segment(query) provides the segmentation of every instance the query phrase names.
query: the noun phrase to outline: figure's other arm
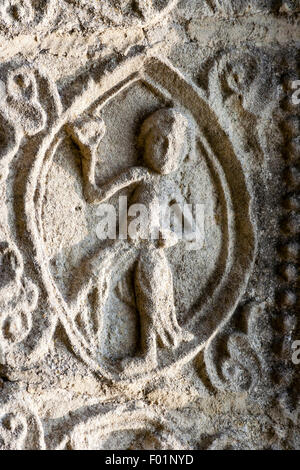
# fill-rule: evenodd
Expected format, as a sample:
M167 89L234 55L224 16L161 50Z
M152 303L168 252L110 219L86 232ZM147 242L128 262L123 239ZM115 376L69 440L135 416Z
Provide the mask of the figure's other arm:
M150 174L149 170L144 167L132 167L123 171L116 177L101 185L101 187L94 185L89 187L86 192L86 196L90 203L100 203L105 201L111 197L120 190L129 186L132 184L137 183L147 178Z

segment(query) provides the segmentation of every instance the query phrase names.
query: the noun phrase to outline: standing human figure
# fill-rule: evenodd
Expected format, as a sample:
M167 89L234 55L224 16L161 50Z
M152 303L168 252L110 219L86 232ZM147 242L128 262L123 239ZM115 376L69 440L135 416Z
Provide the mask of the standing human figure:
M138 142L143 155L143 162L145 166L132 167L123 171L116 177L100 186L95 183L95 166L98 144L104 134L103 122L99 121L98 135L84 134L82 131L86 124L76 125L69 128L69 132L82 151L83 159L84 195L90 203L101 203L112 197L115 193L128 186L136 185L129 204L142 204L148 208L148 227L140 227L136 233L130 235L129 242L139 248L139 256L134 276L134 288L137 308L140 314L141 334L141 357L147 363L156 363L157 357L157 343L164 347L176 347L183 341L190 341L193 336L181 328L177 321L174 301L173 276L165 253L165 249L177 243L179 239L173 231L157 227L157 206L167 205L174 201L182 203L183 199L178 188L169 176L178 170L188 150L187 139L189 128L189 120L185 115L173 108L164 108L153 113L142 124ZM150 238L154 228L159 235L155 238Z

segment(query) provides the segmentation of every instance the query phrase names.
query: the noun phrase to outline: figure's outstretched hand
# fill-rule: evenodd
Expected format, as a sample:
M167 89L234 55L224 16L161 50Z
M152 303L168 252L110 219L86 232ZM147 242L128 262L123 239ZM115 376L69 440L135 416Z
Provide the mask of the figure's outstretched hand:
M93 198L96 189L95 180L95 172L97 156L97 150L100 142L104 137L106 129L104 121L101 117L85 115L71 123L67 124L65 128L67 133L79 148L82 156L82 165L84 189L85 197L89 200ZM101 198L99 193L96 197Z
M98 145L105 135L106 129L104 121L101 117L95 117L86 115L86 116L80 118L71 123L67 124L66 129L67 132L74 141L80 148L82 152L84 157L89 158L95 149L97 150Z

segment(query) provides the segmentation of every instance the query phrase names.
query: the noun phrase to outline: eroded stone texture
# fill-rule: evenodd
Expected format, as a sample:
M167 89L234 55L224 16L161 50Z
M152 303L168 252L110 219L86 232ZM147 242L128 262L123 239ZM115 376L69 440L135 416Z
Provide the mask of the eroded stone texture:
M0 449L299 449L299 246L299 1L103 1L4 1L0 2L0 374ZM137 224L129 236L103 240L98 234L106 205L110 203L118 223L116 235L137 218L136 211L123 215L123 200L151 208L148 222ZM181 216L176 211L171 226L157 224L156 205L191 204L184 215L187 231L181 238L177 224ZM193 226L196 203L204 208L204 238L197 239ZM154 227L157 237L150 239L148 234Z

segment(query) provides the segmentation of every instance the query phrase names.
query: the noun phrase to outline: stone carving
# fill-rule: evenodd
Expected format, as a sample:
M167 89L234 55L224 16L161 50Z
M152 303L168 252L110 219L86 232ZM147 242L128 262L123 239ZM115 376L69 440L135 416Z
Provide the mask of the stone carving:
M39 24L46 19L49 19L52 12L53 0L49 0L42 2L31 0L1 0L0 7L0 27L11 34L17 34L21 32L28 32L28 28Z
M201 16L206 17L216 16L221 17L231 17L249 14L260 14L277 13L287 14L299 11L299 4L297 1L281 0L275 2L264 0L222 0L224 1L216 0L206 0L199 5L197 4L197 0L192 0L193 2L192 6L198 11L200 10Z
M43 450L45 447L42 424L32 407L32 405L28 399L24 399L21 395L10 395L8 400L1 393L0 396L0 450Z
M296 308L298 302L297 295L297 283L299 276L297 267L293 262L293 256L289 255L289 247L296 247L297 243L296 239L299 231L298 215L299 203L299 193L298 189L300 180L298 168L290 145L294 139L298 137L299 130L297 126L297 116L292 112L285 113L286 121L283 131L283 138L287 147L290 151L287 155L285 151L283 157L288 158L287 166L284 168L283 181L285 192L282 199L282 207L284 214L281 220L281 237L279 249L282 263L278 268L278 273L285 286L282 291L278 293L278 305L284 310L288 308L292 310Z
M32 326L32 313L37 306L38 294L37 287L30 281L23 277L23 264L19 253L6 242L0 243L0 253L1 259L0 263L1 271L1 284L0 288L1 294L0 308L1 338L1 362L5 363L5 355L12 347L21 342L27 337L31 330Z
M109 80L103 75L103 81L96 84L92 80L79 101L76 97L57 123L55 133L48 134L40 145L40 152L36 156L27 192L26 218L37 255L36 262L40 267L49 298L76 349L94 370L116 380L130 380L160 372L182 361L186 361L204 347L205 342L222 319L230 315L243 289L252 264L255 246L253 229L249 214L247 189L243 185L243 172L229 146L225 147L231 159L230 170L222 156L224 145L218 149L207 132L205 138L201 129L209 114L217 129L218 124L205 101L205 97L170 66L155 58L144 61L142 56L125 61L109 74ZM67 136L78 146L82 169L80 186L83 196L80 205L84 199L89 203L102 202L133 183L138 183L131 200L150 202L160 195L166 197L181 185L182 159L191 171L200 172L199 161L203 172L196 175L199 180L206 175L211 200L207 203L212 206L217 191L221 202L223 238L219 227L211 221L207 235L212 237L211 266L211 293L199 300L195 286L201 278L204 286L208 279L200 271L190 300L183 301L185 294L178 293L178 284L171 272L170 259L166 259L167 250L173 250L175 261L177 256L184 256L193 264L195 255L183 255L184 244L178 244L172 233L161 233L157 247L147 245L141 250L140 242L129 243L125 251L121 249L125 244L102 244L100 248L93 248L93 255L83 257L71 284L66 280L69 273L50 272L45 260L50 259L42 237L45 222L50 214L49 227L53 226L53 215L56 209L51 209L51 196L44 182L52 180L48 174L52 164L58 157ZM114 172L114 177L98 184L97 150L103 143L105 126L101 117L106 111L105 105L123 94L142 93L157 103L149 118L141 122L139 143L143 166L136 163ZM113 318L129 336L125 334L121 349L112 339L114 333L109 325ZM237 265L243 274L236 278L236 289L230 288L227 302L223 303L221 291L226 292ZM234 212L236 220L247 230L247 239L236 234L230 221ZM234 187L239 180L239 205L245 204L245 210L235 212ZM53 266L67 266L71 260L60 262L55 256L51 262ZM222 305L212 320L209 313L214 305ZM127 314L128 326L118 314L119 309ZM196 123L190 115L198 105ZM32 203L36 206L37 216L32 220ZM166 190L162 184L164 173L167 181ZM236 165L234 178L232 181L232 164ZM195 201L197 184L201 185L200 180L193 189ZM72 122L68 116L74 116L74 110L77 117ZM201 252L196 255L201 265ZM138 264L134 267L133 260L139 258ZM188 279L188 270L181 274ZM141 322L140 330L137 323L138 316ZM173 171L177 178L172 183ZM219 249L214 249L218 238ZM79 102L84 103L80 113ZM111 132L106 121L107 133ZM180 274L180 262L176 269ZM184 100L181 90L185 89ZM172 99L172 105L165 106ZM110 171L108 163L105 170ZM190 200L184 195L185 202Z
M38 286L24 275L24 263L19 251L12 242L4 241L0 243L0 271L1 275L0 292L0 364L8 370L16 370L23 366L29 366L36 362L46 353L52 338L53 331L55 324L55 318L50 310L46 320L41 315L38 309L42 307L39 298Z
M24 165L22 171L15 174L15 183L21 193L17 203L7 204L6 211L2 211L1 230L3 225L4 241L1 242L1 339L1 363L8 367L17 368L38 360L42 352L46 352L55 326L53 311L48 309L46 322L40 313L46 307L42 305L43 301L38 294L39 286L31 281L29 276L25 275L32 260L30 252L30 243L25 247L23 252L19 250L8 232L7 225L9 220L11 230L18 240L18 226L20 229L20 220L17 215L22 209L22 186L25 182L26 167ZM9 164L15 155L19 155L18 150L23 137L23 152L26 147L26 140L36 136L52 124L55 113L60 111L60 104L57 92L48 79L29 64L2 64L0 88L2 96L1 105L1 131L4 143L2 149L1 168L3 178L1 192L8 194L15 188L8 184L6 178L9 171ZM26 166L29 162L28 155L25 150ZM40 310L37 315L34 310Z
M246 391L251 394L258 392L257 387L262 386L262 381L267 389L272 382L270 365L271 365L269 352L274 337L271 325L266 310L265 305L256 305L254 302L239 308L235 316L237 323L234 334L230 325L222 332L211 342L205 352L205 359L207 370L213 385L222 390L230 390L234 392L241 392ZM244 325L244 331L237 329L238 324Z
M98 22L98 27L103 20L110 25L124 26L137 25L143 25L158 21L163 15L167 15L178 2L178 0L138 0L134 1L126 0L119 0L114 2L107 0L100 2L93 0L92 2L84 0L65 0L78 10L78 14L81 19L82 23L88 25L88 21L95 22L95 17Z
M299 0L128 1L88 0L0 0L0 449L299 449L299 353L296 349L299 338L299 109L299 72L297 50ZM191 204L190 214L175 214L172 228L159 225L154 207L141 227L142 215L126 209L161 201ZM195 249L191 234L181 237L175 222L195 216L195 204L203 205L205 236ZM111 229L105 212L110 206L117 236L100 237ZM154 227L158 238L144 237ZM123 239L124 225L129 233Z
M24 66L8 72L6 84L3 86L6 100L2 104L2 105L11 121L18 123L21 127L24 133L30 135L34 135L44 128L46 121L46 115L39 102L38 97L37 81L33 70L28 66Z
M1 100L0 110L1 122L1 133L5 144L1 150L1 159L5 162L15 154L18 148L22 135L32 136L40 132L45 128L47 120L48 103L46 103L44 94L47 87L49 88L49 92L55 96L56 105L59 109L60 104L56 92L45 76L39 72L30 64L14 65L3 63L1 70L0 90Z
M230 414L225 409L216 416L208 410L196 411L195 406L191 409L182 407L167 410L160 406L146 403L140 400L117 405L111 402L97 403L74 409L66 414L54 418L55 412L50 408L46 414L32 402L27 393L11 393L11 386L6 386L0 394L0 442L1 450L18 449L77 450L204 450L214 449L223 450L270 449L275 450L288 449L292 442L295 449L299 444L299 437L288 419L280 419L275 413L269 415L254 407L249 407L249 416L246 421L241 409L232 409ZM42 416L38 418L38 411L42 412Z
M67 422L64 429L69 432L61 439L56 448L69 450L76 449L87 450L112 450L116 449L125 450L154 450L163 449L167 450L184 448L178 437L174 435L174 432L167 421L154 409L145 409L142 402L134 402L123 405L115 406L109 404L103 405L98 410L97 415L88 418L76 424L76 419L74 415L73 419L74 425L72 426L72 420L70 420L71 429L69 431ZM53 427L50 434L47 437L47 442L55 442L54 434L58 435L62 434L58 427Z
M292 340L297 330L297 324L293 311L297 302L296 286L298 275L298 270L294 263L297 250L295 239L297 224L294 209L296 202L295 186L291 185L291 190L281 203L289 216L283 219L281 225L283 236L287 237L287 242L281 237L279 248L282 263L276 269L285 285L275 296L275 306L262 304L250 303L238 308L232 321L209 343L204 355L207 370L213 386L220 390L230 390L236 392L247 391L249 395L254 396L263 402L272 398L278 399L291 413L295 408L295 391L297 387L294 382L292 368L289 359ZM226 59L221 67L224 91L219 95L226 106L231 102L227 117L231 116L234 128L228 131L233 135L239 135L239 146L246 140L246 153L251 147L258 148L249 136L249 128L247 134L238 131L238 127L242 130L241 119L237 119L237 125L234 121L238 115L246 117L245 111L250 112L253 117L256 113L255 126L263 150L268 154L273 146L262 123L262 113L257 113L258 108L264 109L267 114L274 114L275 93L279 98L281 88L278 84L278 76L274 73L272 88L267 87L257 65L259 58L254 59L252 70L258 69L252 78L250 73L244 74L244 70L250 70L240 64L236 69L235 62L228 63ZM292 179L293 168L288 167L285 171L284 185L289 186ZM216 87L210 87L209 92L212 105L217 96ZM294 128L287 123L289 137L294 134ZM233 104L237 99L243 104L243 109ZM260 99L254 99L254 94L260 89ZM273 126L280 125L283 121L274 119ZM200 366L200 376L205 379L205 374ZM288 387L292 395L288 396L284 390ZM278 306L284 315L278 317ZM247 85L246 89L243 84L243 76ZM270 90L267 96L263 89ZM247 62L247 68L251 63L251 58ZM227 99L223 100L227 92ZM215 108L220 106L221 100ZM275 62L272 66L275 71Z
M268 132L266 128L267 116L272 116L279 97L278 74L275 63L270 63L260 51L250 51L246 54L234 50L217 56L216 60L203 66L203 72L200 73L198 81L200 86L204 89L211 107L218 115L224 129L228 132L236 153L245 159L245 165L249 166L253 160L261 162L271 145L268 141Z
M1 0L0 7L0 32L12 37L21 34L28 35L32 33L39 34L44 32L48 33L59 28L62 32L79 28L79 27L87 30L95 30L102 32L112 27L142 27L149 26L157 22L163 18L167 18L178 3L178 0L120 0L116 1L106 0L99 1L95 0L90 1L84 0L64 0L60 3L55 0L47 0L43 1L35 0Z
M146 362L143 367L149 367L149 363L157 366L157 340L166 347L178 347L182 340L192 340L192 335L182 331L177 322L174 301L172 274L164 250L178 243L175 232L165 231L159 232L158 238L147 241L148 234L155 223L155 204L162 204L161 198L166 197L163 176L175 172L185 156L188 146L185 142L189 124L187 118L175 110L166 108L155 112L143 123L139 139L139 143L143 150L145 167L133 167L121 173L111 181L98 188L95 183L96 151L102 133L103 123L98 122L99 130L95 129L95 137L91 138L87 132L82 136L83 126L82 120L71 128L71 134L79 145L83 152L83 177L85 185L83 190L89 202L96 203L101 203L128 186L135 184L135 190L131 199L136 204L142 204L146 207L153 208L149 215L148 226L139 228L139 232L130 240L140 251L134 274L134 295L140 316L141 351ZM175 190L171 196L174 201ZM89 121L85 121L84 125L89 125ZM169 195L168 204L172 201ZM89 133L93 127L89 127Z
M274 450L287 449L291 441L296 449L300 438L288 419L284 418L280 419L276 413L269 415L253 406L249 406L246 420L242 409L232 406L229 414L227 409L218 411L217 415L210 409L203 409L199 412L195 406L189 407L172 407L166 411L165 407L139 401L131 401L118 405L108 402L77 409L57 419L44 419L45 439L47 449L57 449L70 450L75 449L88 450L160 450L182 450L207 450L214 449L223 450L270 449ZM233 400L237 400L236 395ZM217 401L212 400L212 404Z
M282 80L283 89L287 92L282 101L281 111L284 124L281 130L282 141L284 150L282 156L284 160L284 168L282 182L283 193L280 201L281 205L282 217L280 221L280 236L277 250L279 257L276 269L280 286L275 295L276 320L275 324L276 340L273 345L274 359L276 366L276 372L275 379L280 391L279 400L285 412L297 414L297 406L299 399L298 373L289 361L290 354L293 342L298 339L299 323L297 316L299 301L299 253L299 246L298 242L299 228L297 221L299 206L299 174L297 166L298 156L296 143L299 133L299 122L291 96L294 70L289 70Z

